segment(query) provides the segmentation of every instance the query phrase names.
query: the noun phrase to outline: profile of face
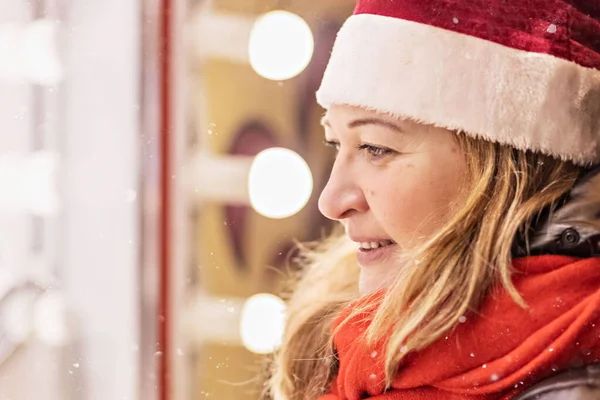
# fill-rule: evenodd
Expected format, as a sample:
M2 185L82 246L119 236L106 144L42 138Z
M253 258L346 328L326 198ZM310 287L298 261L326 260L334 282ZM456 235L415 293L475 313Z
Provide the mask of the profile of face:
M328 218L342 223L348 236L357 245L357 258L360 268L359 291L364 294L389 286L394 280L402 267L401 257L404 252L431 236L445 222L459 200L461 187L465 182L467 170L466 159L460 148L455 132L351 106L334 105L327 112L323 120L326 142L338 150L329 180L319 199L319 210Z

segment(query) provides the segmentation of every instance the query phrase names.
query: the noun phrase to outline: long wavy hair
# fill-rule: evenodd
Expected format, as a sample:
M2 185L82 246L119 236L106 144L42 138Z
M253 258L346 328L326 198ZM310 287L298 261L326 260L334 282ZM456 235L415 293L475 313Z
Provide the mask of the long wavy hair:
M386 378L389 386L403 358L409 353L426 347L456 326L461 316L476 310L493 285L500 284L520 306L527 307L511 282L511 250L515 236L524 234L530 221L542 210L551 206L572 188L582 169L571 162L482 140L458 133L456 137L466 158L468 170L460 204L441 228L410 254L395 283L388 289L382 302L373 313L373 320L365 334L368 341L372 342L382 338L384 332L389 333L386 357ZM348 240L342 232L336 232L328 239L304 247L301 273L292 279L293 290L288 299L288 320L281 348L275 355L263 397L279 400L315 399L325 392L337 370L331 327L340 310L358 298L358 271L355 255L356 245ZM367 310L354 308L347 320Z

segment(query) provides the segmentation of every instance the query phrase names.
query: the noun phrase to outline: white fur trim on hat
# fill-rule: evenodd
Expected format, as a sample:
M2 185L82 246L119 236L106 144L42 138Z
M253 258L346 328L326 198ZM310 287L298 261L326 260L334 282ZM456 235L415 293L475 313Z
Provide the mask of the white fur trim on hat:
M586 165L600 162L600 71L552 56L513 49L493 42L431 26L395 18L368 14L350 16L340 31L320 88L317 93L317 101L327 109L333 104L353 105L454 130L461 130L473 136L509 145L522 150L528 149Z

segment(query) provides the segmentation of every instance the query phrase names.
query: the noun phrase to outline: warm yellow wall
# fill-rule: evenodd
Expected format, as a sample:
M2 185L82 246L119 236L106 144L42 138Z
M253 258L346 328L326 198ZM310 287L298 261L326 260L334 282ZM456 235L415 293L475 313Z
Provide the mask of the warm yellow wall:
M355 1L351 0L215 0L214 9L220 12L241 14L253 16L277 9L282 9L296 13L306 19L309 24L313 22L317 23L319 19L328 18L342 20L351 14Z
M281 146L294 148L295 142L293 121L294 105L294 85L291 81L279 83L266 80L253 72L250 67L219 61L211 61L205 66L201 78L206 98L206 110L208 115L203 119L213 124L210 128L212 135L207 133L208 129L201 130L200 134L208 135L208 141L212 151L222 154L229 147L233 136L244 123L251 119L265 121L279 137ZM266 253L264 249L269 249L281 234L297 231L302 220L300 214L286 220L270 220L252 212L248 224L250 231L247 236L246 249L250 262L249 269L253 274L239 274L235 266L229 246L223 204L206 204L202 206L198 237L200 241L198 247L202 286L215 296L247 296L256 292L258 282L254 280L265 261L260 256Z
M224 400L257 400L263 384L261 377L263 376L262 361L259 357L241 348L219 344L205 345L198 349L198 364L193 376L195 387L192 397L195 400L209 400L213 399Z
M303 83L302 76L283 82L273 82L258 76L249 65L241 65L219 60L210 60L194 72L195 92L202 97L202 102L194 101L196 130L211 151L218 153L226 151L235 133L248 120L264 121L280 139L279 144L293 149L298 147L296 127L298 93ZM312 210L306 209L294 216L283 220L271 220L252 212L249 219L244 246L249 264L247 274L235 268L226 229L223 204L202 204L196 229L198 241L194 247L199 269L199 286L215 297L246 297L261 291L276 291L276 283L267 283L263 280L265 268L274 249L283 241L291 237L301 241L309 239L308 213ZM213 343L197 349L197 363L194 375L197 389L193 398L228 400L256 399L257 382L251 380L259 373L260 358L239 347ZM265 0L214 0L215 11L255 16L274 9L279 5L304 17L311 26L315 26L326 17L341 21L352 12L353 2L348 0L305 0L287 1ZM317 106L311 112L311 120L307 161L316 174L316 188L324 184L319 178L332 161L322 143L323 135L319 122L322 111ZM318 193L314 193L311 205L313 211ZM250 382L240 386L232 383Z

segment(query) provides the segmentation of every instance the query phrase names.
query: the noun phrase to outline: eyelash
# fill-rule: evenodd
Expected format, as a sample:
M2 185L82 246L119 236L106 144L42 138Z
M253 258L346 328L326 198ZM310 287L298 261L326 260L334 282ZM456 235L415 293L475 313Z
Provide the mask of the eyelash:
M363 144L357 147L358 150L365 150L371 157L376 158L381 158L391 153L391 150L388 149L367 144Z
M324 143L327 147L331 147L335 149L337 151L339 151L339 143L334 141L329 141L325 140Z
M356 149L360 151L366 151L370 157L375 158L381 158L392 153L392 150L367 144L362 144L357 146L356 145ZM332 141L325 141L325 146L332 147L339 151L339 143Z

